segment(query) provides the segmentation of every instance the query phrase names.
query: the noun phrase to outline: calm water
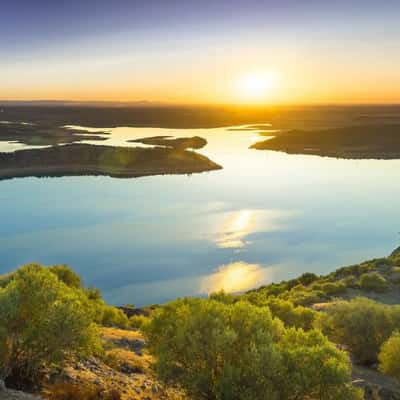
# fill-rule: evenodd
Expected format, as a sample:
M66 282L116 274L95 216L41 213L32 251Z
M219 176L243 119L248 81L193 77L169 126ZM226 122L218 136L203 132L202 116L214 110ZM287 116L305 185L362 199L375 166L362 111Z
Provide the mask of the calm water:
M125 140L148 136L169 135L184 137L196 135L206 138L209 143L201 152L223 166L224 170L188 176L159 176L134 179L118 179L105 177L25 178L0 182L0 274L33 260L45 264L64 263L71 265L84 279L86 283L101 288L107 300L116 304L129 303L140 305L168 300L184 295L199 295L221 288L231 291L243 290L266 282L294 277L307 270L325 274L339 266L386 254L399 244L400 218L398 210L400 161L350 160L288 155L276 152L249 150L249 145L259 139L254 131L231 131L222 128L216 129L177 130L146 128L118 128L110 130L110 139L100 144L129 145ZM5 151L8 145L2 143L0 150Z

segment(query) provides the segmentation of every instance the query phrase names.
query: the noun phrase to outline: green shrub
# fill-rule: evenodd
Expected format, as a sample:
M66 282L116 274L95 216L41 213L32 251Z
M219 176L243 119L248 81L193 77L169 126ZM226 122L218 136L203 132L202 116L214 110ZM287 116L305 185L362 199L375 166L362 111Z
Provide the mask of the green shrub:
M303 292L308 290L303 284L299 283L298 284L290 288L290 292L292 293L299 292ZM290 281L293 282L295 281Z
M54 273L58 278L60 280L66 284L67 286L75 288L82 288L82 283L81 279L71 268L66 265L54 265L56 266L49 267L50 272Z
M2 288L6 287L13 278L14 274L12 273L6 273L8 274L0 275L0 288Z
M379 273L375 272L371 272L373 273L363 274L360 279L360 288L369 291L382 292L386 290L387 288L387 283L384 277L382 277Z
M192 399L278 400L308 398L350 400L354 394L349 385L351 380L349 359L323 336L315 331L306 332L293 329L287 331L277 319L273 319L267 307L257 307L242 301L229 305L212 300L192 299L183 299L168 304L155 312L146 328L149 348L156 358L156 372L162 381L180 385Z
M353 275L358 277L363 274L369 272L373 269L373 265L369 262L364 262L366 263L358 264L354 265L340 268L333 273L334 278L344 278L350 275Z
M286 290L290 290L296 287L300 287L298 286L304 287L301 282L297 279L293 279L282 283L284 285L285 289Z
M95 302L103 302L102 296L100 291L98 288L90 287L85 289L87 297L92 301Z
M312 283L309 288L309 290L314 291L321 291L323 286L323 284L318 281L317 281L313 283Z
M334 344L329 342L327 338L319 331L313 330L306 333L302 330L297 330L292 328L286 331L279 343L282 359L282 364L281 375L282 381L279 387L279 399L326 399L337 400L364 399L361 393L352 389L350 384L351 364L347 355L343 352L338 350ZM347 386L344 382L348 382Z
M131 328L139 330L143 328L146 323L148 323L149 319L150 318L142 315L135 315L131 317L130 317L128 322L128 326Z
M102 316L101 323L103 326L112 327L125 328L128 326L128 322L129 322L128 318L123 311L113 306L107 305L103 305L102 310Z
M400 381L400 333L396 332L383 344L381 350L379 354L379 368L381 372L385 374L393 377Z
M360 287L359 282L359 281L354 275L350 275L343 279L343 281L344 285L348 288L358 289Z
M274 295L276 296L281 294L287 290L287 288L286 284L275 284L273 283L267 287L267 291L268 295Z
M357 298L347 302L341 302L332 307L328 308L325 316L322 321L323 331L335 342L347 346L350 351L356 356L358 360L364 363L372 363L376 362L378 353L381 346L390 336L395 329L400 328L400 308L398 307L381 304L365 298Z
M84 291L69 287L62 282L49 269L36 264L32 264L21 268L15 273L13 278L8 285L0 290L0 375L4 378L10 378L23 380L32 379L37 375L42 366L63 361L66 353L77 356L88 355L100 350L100 342L94 322L95 308L88 299Z
M209 298L213 300L219 301L226 304L231 304L236 301L237 297L231 294L227 293L223 290L220 290L222 291L211 293L209 297Z
M346 289L346 285L342 282L334 282L336 283L330 282L329 282L321 284L320 290L327 295L330 296L336 295L342 293L347 290Z
M393 265L393 261L391 259L387 258L378 258L380 259L375 259L370 261L369 263L373 269L380 269L384 268L385 269L392 266Z
M298 280L299 282L304 285L307 286L319 279L319 278L316 274L308 272L304 273L298 278Z
M322 302L327 300L327 296L324 292L316 290L303 290L295 291L291 290L286 298L291 301L294 305L299 306L308 306L317 303Z
M294 306L292 302L285 300L277 298L272 297L267 299L264 304L269 308L273 316L279 318L283 322L286 327L292 327L301 328L305 330L309 330L313 328L313 326L318 314L314 311L309 308L304 307L300 306Z

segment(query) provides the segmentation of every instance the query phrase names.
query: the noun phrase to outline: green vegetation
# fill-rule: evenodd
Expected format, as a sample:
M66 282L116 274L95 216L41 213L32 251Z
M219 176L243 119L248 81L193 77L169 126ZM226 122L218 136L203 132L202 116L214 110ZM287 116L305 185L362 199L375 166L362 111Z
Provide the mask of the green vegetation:
M371 272L373 273L367 273L362 275L360 279L360 286L361 288L369 291L384 292L387 288L387 283L385 278L383 278L380 274L376 272Z
M274 317L279 319L288 327L292 327L301 328L305 330L309 330L312 329L318 316L318 313L309 308L301 306L295 306L291 301L285 300L272 296L266 299L264 298L259 299L254 293L251 295L243 297L255 305L268 307Z
M394 330L400 328L400 306L389 306L364 298L357 298L347 302L341 302L327 309L326 315L322 322L324 332L335 342L346 346L359 361L363 363L372 363L376 362L381 345L388 339Z
M399 252L394 251L389 257L370 260L359 264L340 268L326 276L320 276L310 273L306 273L298 278L278 283L273 283L251 291L244 295L245 298L254 304L262 304L274 297L288 301L296 306L305 306L307 307L336 300L337 298L348 299L360 296L375 298L381 298L391 303L398 303L400 300L399 292L400 286L400 275L397 270L400 260Z
M13 382L28 383L36 380L43 367L62 364L66 356L79 358L102 353L102 347L97 327L99 324L111 326L126 326L129 320L122 312L114 307L106 305L97 290L84 288L81 279L68 267L64 265L45 267L38 264L31 264L3 277L0 287L0 377Z
M398 268L400 251L395 251L390 256L339 269L324 277L307 272L296 279L275 283L238 295L222 292L212 293L208 299L186 298L162 305L139 309L129 306L118 308L106 304L97 288L85 288L81 278L66 265L46 267L33 263L0 277L0 377L13 386L37 382L44 371L61 367L66 360L102 360L108 367L128 371L143 371L135 359L145 353L154 363L154 370L161 381L183 390L193 400L209 399L268 400L342 400L360 399L361 393L352 387L350 357L363 367L379 363L379 370L400 380L400 305L389 305L399 302ZM52 389L59 400L96 398L96 389L60 384ZM126 347L118 349L118 362L112 362L117 355L109 350L116 344ZM142 334L139 329L147 335L147 349ZM100 339L100 330L108 335ZM109 344L103 348L103 339Z
M243 301L228 305L215 300L185 299L169 303L154 313L150 323L146 327L150 348L157 360L156 369L158 375L163 381L181 385L193 399L299 399L311 398L348 400L356 396L356 392L351 388L350 362L346 354L339 350L319 332L314 329L306 332L292 328L286 329L278 319L273 319L268 307L258 307Z
M66 284L67 286L78 289L83 287L82 282L82 281L80 277L66 265L56 265L49 268L49 271L55 274L58 278L60 280Z
M131 317L130 317L128 322L128 326L131 328L136 329L142 329L149 320L149 318L145 316L141 315L135 315Z
M385 374L393 377L400 381L400 332L395 332L383 345L379 354L379 367L381 371Z
M34 379L43 365L62 362L66 352L79 356L87 356L100 350L100 344L94 322L96 309L82 290L68 286L49 270L36 264L32 264L18 270L5 288L0 289L0 345L1 375L6 378L11 376L16 379Z
M128 325L129 321L126 315L120 310L115 307L106 305L104 305L103 308L102 317L101 322L103 326L126 328Z

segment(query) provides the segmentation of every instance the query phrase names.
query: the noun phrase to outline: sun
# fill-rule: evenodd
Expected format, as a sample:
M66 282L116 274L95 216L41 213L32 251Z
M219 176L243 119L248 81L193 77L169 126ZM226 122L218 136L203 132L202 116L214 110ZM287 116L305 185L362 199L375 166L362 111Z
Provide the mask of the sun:
M255 102L265 100L269 97L278 84L278 76L275 72L270 71L266 72L255 72L246 74L242 76L238 79L238 93L242 101L251 102Z

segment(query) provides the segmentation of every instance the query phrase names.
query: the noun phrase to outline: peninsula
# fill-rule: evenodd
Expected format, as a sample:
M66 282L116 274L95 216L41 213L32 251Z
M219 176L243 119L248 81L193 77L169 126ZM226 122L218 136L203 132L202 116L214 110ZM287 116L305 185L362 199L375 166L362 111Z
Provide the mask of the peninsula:
M269 139L255 143L250 147L259 150L267 150L282 151L291 154L307 154L340 158L355 159L396 159L400 158L400 124L373 124L375 125L351 126L336 128L312 130L292 130L284 131Z
M124 178L166 174L188 174L221 169L222 167L204 156L191 151L160 147L150 148L134 148L84 144L80 143L57 146L40 149L30 149L17 151L13 153L0 153L0 179L8 179L16 177L28 177L32 176L41 177L84 175L104 175L114 177Z

